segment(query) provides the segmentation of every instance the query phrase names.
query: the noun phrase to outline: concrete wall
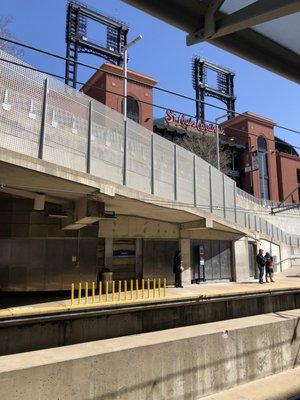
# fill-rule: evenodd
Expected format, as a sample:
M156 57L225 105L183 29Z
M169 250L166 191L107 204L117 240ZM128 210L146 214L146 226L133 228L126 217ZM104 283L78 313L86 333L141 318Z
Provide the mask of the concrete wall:
M47 399L98 400L158 400L162 399L195 400L206 395L281 371L292 368L300 364L299 346L300 342L300 309L276 314L271 314L176 329L77 345L1 357L0 362L0 394L2 399L19 400Z
M0 197L0 205L1 209L0 218L0 286L2 291L59 290L69 290L72 282L87 281L95 280L97 268L97 226L90 226L80 230L80 235L78 240L78 231L62 231L61 226L61 220L56 218L48 218L43 211L39 212L33 210L33 200L17 198L13 198L9 197Z

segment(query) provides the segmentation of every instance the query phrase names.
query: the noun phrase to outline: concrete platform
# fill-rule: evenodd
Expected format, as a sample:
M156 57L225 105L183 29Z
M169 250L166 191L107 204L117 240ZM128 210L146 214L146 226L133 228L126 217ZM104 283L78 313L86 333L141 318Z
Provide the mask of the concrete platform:
M127 293L127 300L124 302L124 294L122 294L122 300L118 301L117 295L115 301L111 301L111 295L106 303L104 294L102 297L102 301L100 304L97 298L95 304L92 304L92 298L89 297L87 305L82 297L80 306L75 298L74 306L70 307L70 297L68 296L53 300L51 300L51 296L46 292L38 297L36 303L26 295L23 299L19 297L11 297L0 302L0 319L2 318L26 315L51 313L56 312L71 312L77 309L83 310L93 308L122 307L127 304L137 304L162 303L166 301L170 301L204 299L211 299L230 296L244 296L248 294L260 294L280 292L300 289L300 267L293 267L275 275L275 283L266 283L262 285L253 279L242 283L229 282L215 283L205 283L189 285L182 288L167 287L166 296L159 298L153 298L153 294L151 290L149 300L146 293L145 299L142 299L142 293L140 289L139 294L139 300L136 299L135 290L133 300L130 299L131 295L129 291Z
M283 372L239 386L219 393L201 398L201 400L296 400L300 399L300 368L296 368Z

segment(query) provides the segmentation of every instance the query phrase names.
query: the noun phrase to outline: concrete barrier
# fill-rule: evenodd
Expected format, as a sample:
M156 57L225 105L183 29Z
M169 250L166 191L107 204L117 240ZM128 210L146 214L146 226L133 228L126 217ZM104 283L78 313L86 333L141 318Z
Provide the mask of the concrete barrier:
M0 395L2 399L19 400L51 399L70 400L158 400L162 399L195 400L206 395L300 365L300 309L295 310L193 326L99 341L14 355L0 357Z

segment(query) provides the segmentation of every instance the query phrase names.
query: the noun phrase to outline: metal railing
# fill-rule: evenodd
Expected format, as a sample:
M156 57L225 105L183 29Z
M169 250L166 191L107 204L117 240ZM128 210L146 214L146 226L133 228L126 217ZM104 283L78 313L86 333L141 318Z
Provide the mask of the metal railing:
M237 193L259 205L259 200L236 188L235 182L199 157L179 146L157 135L131 120L127 122L126 139L124 135L124 123L122 115L97 101L53 78L5 61L0 61L0 142L2 147L79 171L93 174L119 184L125 181L128 187L147 193L159 196L163 205L167 205L174 201L179 205L195 207L208 211L226 220L269 236L289 244L299 245L299 237L282 231L257 215L237 206ZM0 57L9 61L20 61L0 50Z
M141 286L138 279L129 281L125 280L112 281L110 282L106 280L103 284L100 280L97 289L94 281L90 284L86 281L83 289L81 281L76 286L73 282L71 285L70 298L70 306L87 305L100 305L104 304L128 302L145 301L149 301L166 297L166 292L167 282L166 278L162 278L158 277L153 279L141 279ZM77 296L75 299L75 293L77 290Z

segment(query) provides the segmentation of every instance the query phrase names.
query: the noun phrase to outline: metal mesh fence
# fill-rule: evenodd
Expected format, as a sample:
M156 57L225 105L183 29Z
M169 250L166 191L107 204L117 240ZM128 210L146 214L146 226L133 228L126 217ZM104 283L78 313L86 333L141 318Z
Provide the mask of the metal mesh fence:
M121 184L123 181L123 169L124 147L124 123L122 115L113 110L110 109L101 103L94 101L92 103L92 126L91 149L91 173L95 175L112 181Z
M214 213L221 217L224 217L224 205L225 205L224 201L223 184L223 180L222 173L215 168L213 166L211 169L212 195L212 209L213 213Z
M73 89L52 78L49 78L47 100L44 151L44 159L51 162L73 169L80 171L86 171L86 166L87 141L88 129L88 108L89 102L87 97Z
M44 75L32 71L20 70L20 68L3 60L0 64L0 127L1 125L0 135L1 147L16 151L31 156L37 157L38 151L41 122L41 110L43 98L43 89ZM11 56L0 50L0 57L9 60L15 59Z
M195 161L196 177L196 190L197 206L207 211L210 211L210 203L211 199L210 188L210 168L209 164L197 156Z
M154 194L169 199L174 199L175 188L174 187L175 180L174 169L174 165L175 161L174 156L174 144L161 137L157 135L154 135Z
M225 202L225 218L232 222L236 221L235 220L235 182L228 177L224 175L224 182Z
M127 185L132 188L149 193L151 192L151 135L149 131L135 122L129 119L127 122L127 130L128 134L127 141Z
M193 154L181 147L177 147L177 156L176 160L177 160L176 164L177 168L177 200L190 204L193 204L194 200L194 187L193 160Z
M244 227L257 231L286 243L299 243L299 238L285 233L251 211L236 207L236 193L234 181L229 178L200 158L195 156L190 152L149 131L133 121L127 120L127 168L126 173L128 186L146 193L151 193L169 200L176 200L191 206L196 199L198 207L206 211L211 211L220 217ZM119 184L123 183L124 149L124 122L122 114L111 109L51 77L47 77L48 86L45 117L45 133L43 151L43 159L78 171L87 172L89 164L91 174ZM0 65L0 138L2 147L35 157L39 157L39 149L42 127L44 89L45 75L1 60ZM262 201L237 188L237 194L261 207L276 205L274 202ZM20 61L0 50L0 57L15 62ZM91 144L89 161L88 156L89 134Z

